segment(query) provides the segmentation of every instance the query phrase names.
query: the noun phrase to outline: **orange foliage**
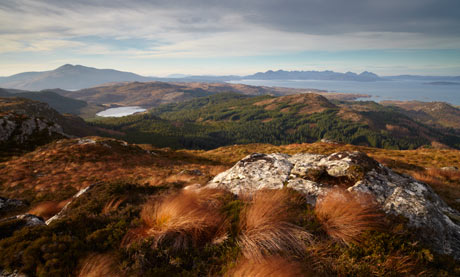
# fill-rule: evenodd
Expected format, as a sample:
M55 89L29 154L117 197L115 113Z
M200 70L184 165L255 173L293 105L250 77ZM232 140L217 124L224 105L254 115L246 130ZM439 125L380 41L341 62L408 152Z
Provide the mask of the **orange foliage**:
M225 235L225 231L227 226L225 218L221 212L221 207L223 199L227 193L221 190L209 189L203 189L199 190L183 190L179 193L167 196L159 201L152 201L148 202L144 205L140 215L142 220L145 224L145 228L134 230L124 239L125 244L129 244L129 240L135 239L141 237L153 237L155 246L163 243L167 243L174 249L178 250L187 248L192 246L196 247L206 243L216 241Z
M42 202L27 212L29 213L38 216L43 217L45 220L48 219L61 211L64 206L71 200L69 198L68 200L60 201L61 202L54 201L50 201Z
M264 277L268 276L277 277L286 277L309 276L315 276L308 272L298 263L289 261L283 258L278 256L274 256L261 261L256 261L245 259L239 261L235 268L231 269L225 276L240 277L245 277L249 276L254 277Z
M319 197L315 207L315 213L323 228L329 236L346 244L359 242L361 234L366 231L378 229L381 225L382 212L379 212L372 198L368 194L351 192L341 189L331 189L328 193L321 197Z
M254 194L249 205L243 210L240 223L240 234L238 242L242 249L243 254L246 258L261 261L266 255L281 254L288 254L304 255L305 243L311 240L311 235L300 227L293 224L294 216L290 209L293 202L295 203L297 199L290 194L288 190L261 190Z
M99 277L103 276L112 277L120 277L124 276L123 272L119 268L116 261L114 256L109 254L92 254L85 258L83 262L80 270L78 274L79 277Z

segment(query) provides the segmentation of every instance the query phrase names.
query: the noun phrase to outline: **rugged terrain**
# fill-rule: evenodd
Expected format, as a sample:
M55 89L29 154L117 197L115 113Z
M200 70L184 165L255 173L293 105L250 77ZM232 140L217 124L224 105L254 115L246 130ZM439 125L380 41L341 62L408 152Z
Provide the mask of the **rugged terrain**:
M124 276L247 276L272 274L290 276L459 276L460 222L460 153L455 128L448 128L413 118L399 107L380 105L376 103L331 100L314 93L279 96L214 93L183 102L160 105L146 113L120 118L110 118L87 123L73 115L63 115L46 104L23 98L0 98L0 127L2 138L0 157L0 276ZM102 134L119 139L86 135Z
M174 103L183 102L194 99L194 98L229 92L252 96L265 95L284 95L313 92L320 94L332 99L355 99L358 97L366 97L366 95L338 93L329 93L325 91L310 89L297 89L272 87L254 86L238 84L220 83L186 82L188 83L170 82L131 82L107 84L106 85L74 91L58 91L61 95L85 101L92 104L123 106L138 105L146 107L155 107L167 103Z
M77 116L68 114L62 115L47 104L23 98L12 97L10 98L0 98L0 149L2 157L23 152L23 150L32 150L36 147L50 142L58 138L102 134L103 132L86 124L85 121Z
M436 102L404 101L384 101L380 104L400 107L405 114L419 121L427 122L427 124L438 125L444 126L449 128L460 129L460 109L454 107L446 103L440 102Z
M56 110L61 113L64 113L77 115L81 113L84 108L89 105L84 101L74 99L62 96L56 92L61 92L61 90L57 90L31 91L24 91L1 89L0 87L0 97L6 97L10 98L13 97L17 97L24 98L37 101L48 104L52 108Z
M112 129L123 134L116 137L135 143L148 143L163 147L209 149L225 145L263 142L261 143L282 144L312 142L323 139L347 143L392 149L413 149L423 146L460 148L460 135L458 130L448 130L441 126L429 125L405 115L398 108L382 106L374 102L348 101L331 101L320 95L309 93L281 96L248 96L231 93L225 93L198 98L190 101L165 105L152 109L147 113L118 118L96 119L94 125Z
M298 144L279 146L264 144L229 146L208 151L200 151L160 149L145 145L132 145L117 140L95 137L58 140L18 157L11 158L0 164L0 178L2 203L9 203L1 211L4 219L0 223L0 267L10 271L18 270L29 275L72 275L87 271L93 272L115 272L119 275L157 276L167 273L173 275L231 275L247 263L257 261L255 265L269 261L277 264L282 261L286 270L321 275L374 275L441 274L454 275L459 273L458 264L450 257L452 253L428 242L418 230L428 230L436 227L435 214L450 212L453 219L458 212L449 209L444 202L458 208L460 173L453 166L460 162L459 150L424 149L405 151L380 149L330 143ZM320 189L326 196L329 188L345 188L354 184L354 188L371 185L382 210L389 214L384 217L379 213L379 222L367 217L370 229L365 228L348 238L333 232L324 220L320 208L313 208L314 200ZM193 229L182 229L183 237L171 230L157 222L181 223L174 213L162 219L149 219L148 210L154 205L175 205L187 203L186 210L210 214L205 218L214 218L219 221L204 222L211 233L201 231L192 236ZM304 242L281 237L271 246L261 246L251 230L247 217L258 205L270 205L267 211L291 211L278 215L266 215L267 224L276 230L306 238ZM258 189L284 188L274 194L262 191L261 199L228 194L223 191L207 192L194 192L197 187L224 183L247 190L257 184ZM389 203L398 200L394 193L405 193L404 189L414 190L415 194L408 204L394 206ZM439 240L453 241L447 229L437 229ZM228 233L223 237L211 227L224 222ZM227 178L233 165L244 170L234 178ZM423 203L427 202L416 209L427 209L427 219L409 206ZM342 151L360 151L379 161L382 165L362 154L359 159L352 158L355 152ZM276 164L287 165L285 173L277 169ZM246 156L255 152L281 154ZM259 180L254 180L246 185L242 183L258 176ZM349 204L340 204L340 210L346 210ZM420 180L416 181L401 173L412 175ZM15 217L15 215L31 214L42 217L25 216ZM268 165L256 168L260 161ZM43 221L59 213L52 221ZM193 185L187 192L181 188ZM257 243L249 249L248 242ZM254 177L244 176L246 171ZM421 182L433 184L431 188ZM349 160L345 153L352 153ZM179 212L182 206L174 206ZM322 174L319 166L324 166Z

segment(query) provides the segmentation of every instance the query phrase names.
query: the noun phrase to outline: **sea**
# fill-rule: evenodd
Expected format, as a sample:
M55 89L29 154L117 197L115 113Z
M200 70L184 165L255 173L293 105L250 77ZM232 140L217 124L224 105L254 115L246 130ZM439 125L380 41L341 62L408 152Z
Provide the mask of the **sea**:
M460 106L460 85L456 84L431 84L427 81L399 80L378 81L370 82L344 81L310 80L239 80L237 81L229 81L229 83L235 83L258 86L284 87L293 88L305 88L325 90L330 92L355 93L370 95L370 98L356 99L359 100L374 101L378 102L386 100L407 101L416 100L426 102L446 102L456 106Z

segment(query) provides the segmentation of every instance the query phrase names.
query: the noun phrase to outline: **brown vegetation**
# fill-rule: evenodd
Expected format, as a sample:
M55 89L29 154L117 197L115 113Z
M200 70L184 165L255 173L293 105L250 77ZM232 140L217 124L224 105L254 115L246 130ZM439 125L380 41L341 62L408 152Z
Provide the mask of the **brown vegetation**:
M99 277L103 276L112 277L120 277L125 276L119 268L116 262L116 258L112 255L108 254L92 254L85 258L83 262L80 270L78 274L79 277Z
M246 258L259 261L266 256L275 254L296 255L300 256L304 254L306 242L311 239L311 235L306 231L300 227L292 223L295 219L296 214L291 210L292 204L296 202L295 196L291 195L288 190L261 190L254 194L250 203L242 212L240 224L240 230L239 243L243 254Z
M0 192L2 196L10 198L21 198L34 204L45 201L61 201L74 195L77 191L94 183L101 182L114 182L118 181L158 186L176 185L181 186L191 183L199 183L204 184L219 172L224 170L228 167L215 162L183 152L177 152L164 149L143 149L135 145L126 145L122 142L111 139L93 137L82 140L76 139L58 141L39 148L34 151L1 163L0 168ZM181 174L181 172L192 172L197 170L201 171L200 175Z
M460 170L450 169L429 168L424 170L416 171L411 172L411 175L418 180L422 182L426 183L430 185L434 188L436 192L440 194L449 205L455 208L460 210L460 204L457 199L460 199Z
M163 243L170 245L173 249L178 250L185 249L192 246L195 247L214 241L225 235L225 231L227 223L221 211L222 201L227 193L221 190L209 189L191 190L183 190L176 194L169 195L158 201L152 201L148 202L144 205L140 215L145 226L141 236L153 237L155 247Z
M382 225L380 221L383 215L377 209L372 199L369 195L361 193L350 192L340 189L331 189L328 193L318 199L315 208L315 213L323 228L330 237L347 244L359 242L361 234L366 231L378 229Z
M71 200L69 199L60 202L56 201L48 201L42 202L34 207L30 210L29 209L28 213L31 214L38 216L43 217L45 220L50 218L61 211L64 206Z
M127 198L126 196L122 197L117 197L110 200L103 208L101 212L103 214L108 214L112 212L117 210L118 208Z
M286 277L309 276L315 276L305 271L299 263L289 261L279 256L275 256L261 261L257 261L245 259L239 261L235 268L227 272L226 276L239 277L249 277L247 276L256 277Z

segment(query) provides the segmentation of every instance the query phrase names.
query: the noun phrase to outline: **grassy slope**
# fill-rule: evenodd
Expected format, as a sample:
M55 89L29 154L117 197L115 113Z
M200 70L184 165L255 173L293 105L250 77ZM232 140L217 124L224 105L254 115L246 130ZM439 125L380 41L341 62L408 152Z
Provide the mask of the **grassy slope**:
M382 104L387 105L395 106L401 108L401 111L417 120L425 122L428 124L439 125L449 128L460 129L460 108L441 102L431 102L409 101L383 101Z
M302 152L321 153L325 154L345 150L357 150L362 151L398 171L411 174L426 172L423 168L438 168L460 163L460 150L421 149L404 151L325 143L297 144L278 146L263 144L228 146L208 151L156 149L146 145L136 146L108 139L94 137L95 144L88 141L64 140L43 146L32 152L0 164L1 195L28 200L31 204L28 209L46 201L63 201L80 189L92 183L98 184L93 191L73 204L67 218L50 226L25 229L8 238L0 240L2 267L20 268L28 273L60 276L75 273L81 260L92 253L108 253L111 260L119 261L122 268L131 274L156 276L166 271L173 275L196 274L206 275L210 271L217 275L234 266L240 251L234 240L238 232L232 229L229 240L222 244L176 252L168 250L167 246L160 249L152 248L148 240L128 248L119 247L123 237L129 230L140 225L138 217L141 205L148 199L155 202L163 194L172 193L182 186L195 183L204 184L218 173L232 166L234 162L253 152L280 152L292 154ZM367 233L362 243L346 246L328 239L306 206L305 218L296 222L317 237L316 243L309 247L309 257L298 262L304 265L316 265L314 270L331 275L347 275L404 274L426 270L431 274L456 274L455 264L444 257L439 257L420 245L412 244L415 239L396 221L384 232L380 231ZM459 176L433 188L451 205L454 201L451 197L459 198ZM225 213L234 228L238 228L238 213L244 204L239 200L227 199L224 206ZM6 235L11 222L0 224L0 235ZM121 203L113 207L108 204L115 200ZM13 254L22 250L23 255ZM202 174L195 174L197 168Z

